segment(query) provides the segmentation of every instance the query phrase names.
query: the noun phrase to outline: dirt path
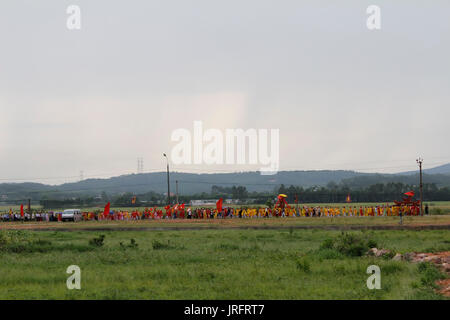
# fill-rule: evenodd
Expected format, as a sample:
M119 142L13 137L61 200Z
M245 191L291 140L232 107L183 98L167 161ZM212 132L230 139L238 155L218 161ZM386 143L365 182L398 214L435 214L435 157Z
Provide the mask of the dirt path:
M418 231L423 230L450 230L450 224L445 224L405 225L289 225L276 225L272 226L264 225L237 225L233 226L227 225L193 226L175 226L171 225L165 226L155 226L149 227L145 226L121 227L120 224L110 224L102 226L82 227L75 226L67 227L59 225L50 226L46 225L25 225L4 226L1 229L39 231L85 231L92 232L115 231L172 231L195 230L288 230L292 229L297 230L307 230L311 229L330 230L414 230Z

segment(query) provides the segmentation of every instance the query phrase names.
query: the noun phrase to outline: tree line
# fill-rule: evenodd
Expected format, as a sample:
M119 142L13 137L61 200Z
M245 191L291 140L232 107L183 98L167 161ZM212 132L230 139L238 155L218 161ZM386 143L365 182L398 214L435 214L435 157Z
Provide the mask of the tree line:
M191 200L216 200L220 198L233 199L236 203L261 204L272 204L278 194L286 194L288 203L295 203L297 198L300 203L345 203L349 195L352 202L391 202L395 200L401 200L405 192L414 191L417 199L419 195L419 186L400 183L377 183L364 188L351 188L343 184L338 184L331 182L327 186L306 188L292 185L288 187L282 184L270 192L249 192L245 186L238 186L226 187L214 185L209 193L204 192L192 195L178 195L179 203L189 204ZM131 193L125 193L118 195L109 195L103 192L101 198L75 198L59 200L44 199L39 202L46 209L72 207L83 207L100 206L109 201L115 207L142 207L163 206L167 205L167 195L162 193L150 192L138 195ZM450 187L438 187L434 184L423 184L423 201L450 201ZM172 205L176 203L176 196L172 194L171 201Z

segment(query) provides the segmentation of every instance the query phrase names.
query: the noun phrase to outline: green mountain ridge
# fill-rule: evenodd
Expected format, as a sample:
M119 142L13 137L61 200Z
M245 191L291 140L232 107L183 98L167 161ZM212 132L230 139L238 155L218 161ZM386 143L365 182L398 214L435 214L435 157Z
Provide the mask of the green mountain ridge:
M226 173L219 173L201 174L174 172L170 172L171 193L175 193L175 184L178 180L178 193L188 195L204 193L208 193L214 185L230 187L234 185L239 186L245 186L249 192L270 192L282 185L288 186L292 185L305 187L318 186L325 186L331 183L344 184L352 188L362 188L373 184L398 182L411 185L418 185L419 178L418 173L412 174L393 174L363 173L354 171L338 170L319 170L317 171L281 171L274 175L262 175L258 172ZM166 172L149 173L125 175L103 179L89 179L73 183L69 183L53 186L37 183L6 183L0 184L0 201L11 201L21 199L31 199L38 200L44 198L52 199L53 198L60 199L68 197L89 196L95 197L104 193L114 195L128 192L136 194L141 194L149 192L162 193L167 193L167 179ZM428 174L424 173L424 183L435 184L440 187L445 186L450 186L450 175L444 174Z

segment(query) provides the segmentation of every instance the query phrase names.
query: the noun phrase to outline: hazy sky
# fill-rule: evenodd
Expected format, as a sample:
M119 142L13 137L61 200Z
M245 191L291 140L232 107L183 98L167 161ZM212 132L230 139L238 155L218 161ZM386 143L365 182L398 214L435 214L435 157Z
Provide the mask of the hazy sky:
M193 129L193 120L202 120L205 128L280 128L280 169L355 169L361 171L395 172L414 169L416 156L425 157L425 168L450 161L450 4L449 0L419 1L376 1L226 0L135 0L131 1L89 0L2 0L0 7L0 182L28 180L53 183L77 180L82 169L86 177L104 177L137 171L137 157L144 157L144 171L158 171L166 169L162 152L170 152L175 143L170 140L171 132L178 128ZM182 171L198 172L256 170L259 166L197 166L173 166ZM366 28L366 8L372 4L381 6L381 30L371 31ZM81 30L68 30L66 8L73 3L81 8Z

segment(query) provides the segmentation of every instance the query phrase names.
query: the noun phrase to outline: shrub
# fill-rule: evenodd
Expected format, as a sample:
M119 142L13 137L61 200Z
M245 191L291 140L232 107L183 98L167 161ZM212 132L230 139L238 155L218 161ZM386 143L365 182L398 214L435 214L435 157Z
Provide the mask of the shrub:
M367 243L368 247L371 248L376 248L378 246L376 241L372 239L369 239Z
M297 260L296 265L297 265L297 269L303 272L308 273L310 272L310 265L309 261L302 259L304 260Z
M175 246L170 245L170 241L168 240L167 244L165 243L163 243L157 240L153 240L152 244L152 248L155 250L172 249L176 248L175 247Z
M348 233L342 233L336 240L335 246L336 250L345 255L350 256L361 256L367 252L369 248L367 241L361 236L357 236L356 234Z
M320 246L320 249L333 249L334 243L335 242L331 239L327 239L323 241Z
M105 235L101 235L97 238L94 238L89 241L89 244L92 246L98 247L102 247L104 244Z
M132 249L137 249L138 247L138 245L134 238L132 238L131 240L130 238L130 243L126 245L121 242L120 243L120 247L123 249L131 248Z
M375 240L369 238L365 235L353 233L344 233L344 232L334 239L327 239L320 245L320 250L333 249L342 254L348 256L361 256L365 254L370 248L376 247L377 244Z
M418 266L418 270L422 275L421 279L421 283L425 286L434 287L436 287L435 282L440 279L444 277L443 275L432 263L428 262L420 262Z

